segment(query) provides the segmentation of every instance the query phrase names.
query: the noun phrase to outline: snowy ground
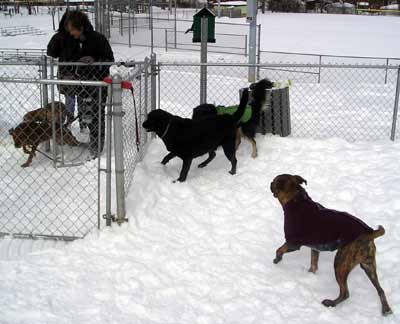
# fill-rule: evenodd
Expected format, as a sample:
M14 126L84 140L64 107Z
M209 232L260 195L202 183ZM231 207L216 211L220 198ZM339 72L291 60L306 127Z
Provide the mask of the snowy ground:
M335 309L327 309L319 303L325 297L335 297L338 291L333 272L333 253L322 253L319 272L315 275L308 273L309 249L288 255L279 266L272 263L275 249L283 242L283 220L281 207L268 190L269 184L275 175L285 172L302 175L309 183L307 190L313 198L328 206L354 213L373 227L382 224L386 229L386 235L376 240L378 272L394 314L383 321L388 324L399 322L400 284L398 273L400 254L399 244L400 232L398 221L400 202L398 194L400 146L389 142L350 144L341 140L316 141L266 136L258 138L259 156L255 161L250 156L250 145L243 143L240 148L238 173L235 177L228 174L229 164L221 152L217 152L217 159L203 170L192 166L187 183L173 184L181 165L180 161L174 160L164 168L159 162L165 152L163 144L157 140L152 144L144 161L136 170L135 183L128 199L129 224L92 234L82 241L78 241L61 248L32 253L22 258L0 262L0 310L2 323L183 323L347 323L382 323L378 296L365 275L358 267L349 277L350 299Z
M399 322L400 282L398 271L400 256L400 229L398 220L400 201L398 193L400 144L387 141L349 143L340 139L315 140L258 136L259 156L256 160L250 159L250 145L244 141L239 149L238 175L228 175L229 164L220 151L216 158L205 170L192 167L186 184L171 184L178 175L181 165L180 160L174 160L164 168L159 162L166 151L159 139L152 143L144 160L137 169L127 204L129 223L89 234L86 238L66 245L52 242L2 239L0 246L0 324L73 323L174 323L178 324L251 323L340 323L393 324ZM378 296L363 272L358 267L349 278L350 299L335 309L326 309L320 303L321 299L335 297L338 292L333 271L333 253L322 253L318 275L308 274L309 251L305 249L287 256L279 265L272 265L275 250L283 241L282 209L268 190L270 181L279 173L301 174L309 183L307 190L314 199L330 207L354 213L373 227L382 224L386 229L386 235L376 240L378 273L395 315L382 320ZM263 50L307 52L345 55L361 55L396 56L399 51L399 20L395 17L287 14L267 14L258 18L263 24ZM324 85L307 84L303 78L294 79L292 107L321 133L336 129L334 117L341 110L343 121L387 132L391 115L393 85L384 85L371 73L369 85L356 82L350 87L346 82L332 87L335 77ZM45 36L0 37L0 47L18 48L45 48L52 32L50 15L0 18L0 26L30 24L47 32ZM177 89L177 71L172 69L161 77L165 91L161 106L187 114L198 101L194 94ZM245 78L223 72L210 78L211 83L227 82L227 90L222 100L227 104L237 96L237 88L246 85ZM149 48L114 46L117 57L141 60L149 53ZM159 51L159 58L166 60L198 60L198 53L168 52ZM3 131L10 126L6 121L20 118L20 111L12 115L11 105L2 103L0 126ZM37 102L24 102L27 97L18 92L15 100L21 103L21 111L35 107ZM234 57L210 55L210 60L229 61ZM293 120L293 132L309 125ZM3 160L10 143L1 138ZM190 73L180 73L181 80L195 80ZM362 114L355 114L348 104L355 102ZM211 101L221 100L212 88L209 92ZM382 117L378 120L370 119L371 114ZM2 192L10 194L9 188L0 188Z

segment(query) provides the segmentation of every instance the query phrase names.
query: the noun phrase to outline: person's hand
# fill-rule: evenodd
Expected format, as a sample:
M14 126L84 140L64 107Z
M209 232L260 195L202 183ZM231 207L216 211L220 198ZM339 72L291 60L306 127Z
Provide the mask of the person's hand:
M94 62L94 58L90 56L84 56L80 58L79 61L79 62L83 63L90 64Z

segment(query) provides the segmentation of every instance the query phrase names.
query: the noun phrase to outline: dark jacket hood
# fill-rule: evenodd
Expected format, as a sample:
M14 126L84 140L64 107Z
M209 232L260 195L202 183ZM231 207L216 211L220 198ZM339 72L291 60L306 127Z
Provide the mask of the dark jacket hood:
M63 15L59 23L58 32L67 33L66 29L65 28L65 23L67 18L68 12L67 10Z

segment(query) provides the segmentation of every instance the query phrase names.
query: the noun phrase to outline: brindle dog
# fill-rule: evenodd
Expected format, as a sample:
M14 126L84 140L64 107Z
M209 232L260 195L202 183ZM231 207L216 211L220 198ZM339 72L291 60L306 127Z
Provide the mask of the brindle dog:
M354 240L344 245L339 245L335 258L334 263L335 276L340 289L339 295L335 300L326 299L322 301L322 304L328 307L333 307L349 297L349 290L347 284L348 274L358 265L360 265L378 292L382 306L382 313L384 316L393 313L388 304L384 291L380 285L376 270L376 258L375 260L376 249L374 239L385 234L385 229L380 225L378 229L373 231L359 236ZM295 175L284 174L276 177L273 181L270 186L271 191L274 197L278 199L280 203L283 207L297 195L301 191L305 191L301 184L303 183L308 184L301 176ZM286 243L276 250L275 264L281 261L283 254L297 250L301 247ZM311 249L311 266L309 271L315 273L318 268L319 251L315 249Z
M9 129L9 134L13 137L15 148L22 148L24 153L29 155L28 160L20 167L27 167L31 165L33 157L37 155L35 153L40 143L45 142L52 139L52 126L47 122L22 122L15 128ZM60 145L67 144L71 146L77 146L81 144L73 135L67 127L56 127L56 143Z
M25 122L47 122L51 124L54 118L55 124L64 124L66 119L66 111L65 104L56 100L54 103L54 115L53 117L52 109L53 103L48 103L44 108L40 108L29 112L24 115L23 120Z

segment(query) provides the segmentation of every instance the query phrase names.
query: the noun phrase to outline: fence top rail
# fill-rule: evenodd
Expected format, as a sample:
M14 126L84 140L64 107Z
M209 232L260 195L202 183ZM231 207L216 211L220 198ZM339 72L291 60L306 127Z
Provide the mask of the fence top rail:
M215 33L215 35L230 36L241 36L243 37L248 35L246 34L242 34L226 33ZM168 31L166 32L174 32L174 29L172 28L160 28L158 29L164 29ZM186 34L186 32L182 30L178 30L175 32L179 33Z
M31 83L36 84L59 85L82 86L105 87L107 87L111 84L101 81L87 81L65 80L59 80L39 79L35 79L13 78L8 78L0 77L0 83L20 83L27 84Z
M353 56L324 54L306 53L293 52L275 51L266 51L262 50L259 52L263 53L280 54L299 55L305 56L326 57L348 58L368 59L382 59L387 60L385 59L394 60L400 60L400 57L384 57L364 56Z
M246 23L239 23L225 22L221 22L217 21L214 23L224 25L231 25L248 27L248 24ZM136 16L135 14L135 17L130 17L131 19L138 20L149 20L149 16ZM171 22L176 20L174 19L162 18L153 16L153 20L167 21ZM188 22L193 23L193 21L188 19L176 19L177 22ZM122 20L128 20L129 18L128 16L124 16L123 15ZM120 14L115 16L121 20L121 18Z
M80 62L59 62L56 60L51 60L50 58L49 62L56 66L115 66L119 67L121 66L130 67L134 67L137 65L143 65L147 63L143 61L128 61L106 62L94 62L89 64ZM38 63L41 63L40 57L35 57L31 58L32 61L23 61L11 60L8 56L6 61L1 61L1 55L0 58L0 65L10 66L23 65L38 65Z
M380 69L384 70L386 69L391 70L395 70L400 69L400 65L394 65L354 64L312 64L290 63L263 63L259 64L237 63L225 63L211 62L207 63L191 62L159 62L160 66L216 66L225 67L254 67L252 66L263 68L275 67L298 68L329 68L350 69L348 68L357 69Z

